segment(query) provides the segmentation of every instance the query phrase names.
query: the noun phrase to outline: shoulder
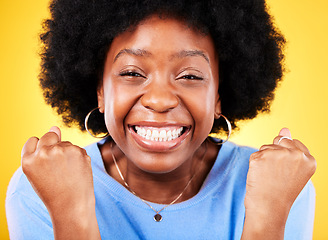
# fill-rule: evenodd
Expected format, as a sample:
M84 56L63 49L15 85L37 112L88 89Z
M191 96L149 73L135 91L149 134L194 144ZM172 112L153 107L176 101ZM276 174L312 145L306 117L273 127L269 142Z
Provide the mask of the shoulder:
M99 147L100 146L105 143L107 138L106 138L104 139L103 139L98 142L93 143L84 147L84 148L89 156L90 156L92 165L93 175L97 175L99 170L103 171L105 167L104 166L104 165L101 153Z
M100 147L104 144L109 141L111 141L111 138L109 137L105 138L104 138L97 142L92 143L84 147L84 148L87 152L87 153L91 158L91 159L99 161L100 160L102 161L101 153L100 151Z
M252 147L240 145L237 144L232 142L227 142L223 144L221 149L220 152L222 152L225 154L227 154L236 155L240 157L242 156L246 158L248 157L248 159L250 155L255 152L259 150L257 149Z
M52 239L52 225L50 217L45 206L33 189L22 170L21 166L14 174L8 186L6 198L6 214L9 232L11 239Z
M314 187L311 180L310 180L303 189L293 204L291 209L286 223L285 234L285 239L291 239L308 240L312 239L313 231L314 218L315 208L315 196L316 196Z
M17 195L21 195L27 198L37 200L39 199L37 195L33 189L27 178L23 172L21 167L19 167L16 171L12 177L8 186L7 192L6 201L10 201L11 198Z
M290 211L285 229L285 239L292 239L307 240L312 239L313 228L315 207L315 188L310 180L305 186L295 201ZM222 147L217 159L217 161L229 162L229 181L234 184L227 184L227 186L232 186L231 189L235 196L240 196L242 201L244 198L246 182L249 165L249 159L251 154L257 151L257 149L245 146L241 146L227 141ZM238 188L238 194L234 191Z
M222 145L222 146L219 152L216 161L219 163L227 165L225 166L231 165L231 168L238 171L238 169L241 171L248 171L249 163L249 159L251 154L257 151L257 149L250 147L246 146L242 146L231 142L227 142Z
M246 180L249 167L249 159L251 154L258 150L257 149L245 146L241 146L231 142L227 142L222 145L215 162L204 184L205 186L210 184L210 188L218 188L222 191L228 191L235 192L236 189L245 189L246 184ZM242 197L245 191L239 191L238 194Z

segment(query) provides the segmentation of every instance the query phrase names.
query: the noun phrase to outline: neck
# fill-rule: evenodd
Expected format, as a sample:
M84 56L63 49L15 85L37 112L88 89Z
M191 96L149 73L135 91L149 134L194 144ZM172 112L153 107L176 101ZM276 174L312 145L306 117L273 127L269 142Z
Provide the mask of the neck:
M210 144L204 142L194 154L190 160L175 170L167 173L160 173L156 174L143 171L126 158L126 157L116 145L109 143L105 144L100 148L107 172L116 180L125 186L124 181L128 184L128 190L135 193L138 197L147 201L164 204L169 204L177 198L181 194L175 203L184 201L196 195L201 187L216 158L218 150L217 146ZM120 176L118 171L114 163L112 155L116 159L117 165L123 176L124 180Z
M128 189L136 195L141 198L148 201L164 204L169 204L183 201L193 196L193 192L195 192L195 184L192 185L193 181L196 177L197 173L190 175L171 177L172 174L146 174L140 177L134 179L131 177L136 176L130 170L128 175L129 179L124 182L130 182L132 187L128 186ZM139 186L143 186L140 190Z

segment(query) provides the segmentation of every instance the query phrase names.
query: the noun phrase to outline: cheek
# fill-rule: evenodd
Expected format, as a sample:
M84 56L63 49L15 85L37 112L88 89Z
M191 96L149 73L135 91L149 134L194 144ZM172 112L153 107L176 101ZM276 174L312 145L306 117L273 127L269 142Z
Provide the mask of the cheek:
M185 101L186 104L188 104L188 108L194 120L195 128L195 134L199 135L200 134L206 136L209 134L212 128L214 120L215 107L216 99L216 95L213 91L209 91L203 90L205 91L199 91L196 93L190 94Z
M136 96L131 92L131 88L125 88L121 86L118 86L114 84L107 84L104 89L105 107L105 122L108 130L110 134L114 137L115 133L119 131L124 131L124 122L125 118L135 102Z

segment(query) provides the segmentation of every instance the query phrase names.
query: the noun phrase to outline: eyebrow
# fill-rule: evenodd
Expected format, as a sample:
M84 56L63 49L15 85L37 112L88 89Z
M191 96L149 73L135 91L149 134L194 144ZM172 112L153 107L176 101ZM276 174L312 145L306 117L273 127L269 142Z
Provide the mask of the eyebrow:
M171 55L171 59L174 58L181 58L193 56L199 56L203 58L210 64L209 59L205 53L203 51L199 50L182 50L181 52L175 53ZM152 55L149 51L141 49L123 49L115 56L114 61L114 62L121 56L125 54L127 54L142 57L146 56L150 56Z
M209 59L205 53L203 51L199 50L183 50L177 53L172 55L172 58L182 58L192 56L198 56L202 57L209 63L210 63Z
M151 53L145 50L141 49L125 49L121 50L115 57L114 60L114 63L121 55L126 54L137 56L148 56L152 55Z

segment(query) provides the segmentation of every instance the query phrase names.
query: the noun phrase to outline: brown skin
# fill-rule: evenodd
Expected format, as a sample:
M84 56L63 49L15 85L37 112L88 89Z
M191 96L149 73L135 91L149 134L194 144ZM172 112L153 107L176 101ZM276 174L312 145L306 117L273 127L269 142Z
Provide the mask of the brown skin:
M214 162L219 150L217 146L205 142L214 120L221 111L220 101L218 93L218 58L211 38L189 28L182 22L172 19L163 19L153 16L144 21L132 31L128 31L115 38L108 52L102 82L98 91L98 99L100 111L105 113L105 123L115 143L105 143L100 149L106 169L111 176L122 183L113 163L112 152L115 156L123 173L131 188L141 197L152 202L169 203L180 193L193 174L198 173L179 202L193 197L199 190ZM22 152L22 167L33 187L47 207L53 222L56 239L100 239L96 216L90 160L84 150L67 142L61 142L59 129L54 127L40 139L32 138L27 141ZM265 145L250 157L250 168L248 173L245 199L246 215L242 239L283 239L286 220L291 206L302 189L315 171L315 161L301 141L284 139L278 146L279 137L291 135L288 129L283 129L271 145ZM141 146L132 135L130 126L137 124L187 126L189 132L177 147L161 150ZM135 51L121 51L128 48ZM202 79L193 79L194 75ZM128 70L129 74L122 74Z
M314 173L316 169L316 161L307 148L297 139L290 140L285 138L278 144L279 139L283 136L291 137L290 131L284 127L280 132L278 136L274 138L273 144L267 145L263 145L258 152L253 153L250 158L249 172L247 177L245 202L246 214L244 229L242 239L264 239L263 236L267 239L283 239L285 224L291 207L296 198Z
M100 239L100 237L95 210L95 200L90 157L87 155L85 150L68 142L61 141L61 135L60 130L56 127L52 127L49 132L39 139L35 137L30 138L25 144L22 151L22 168L32 186L41 199L44 203L48 210L53 224L55 239L86 240L93 240Z
M111 136L116 144L114 153L131 188L142 198L153 202L164 203L169 203L181 192L194 173L200 171L198 167L204 153L204 146L201 146L211 130L215 115L221 112L218 91L218 60L212 39L203 35L174 20L162 21L155 16L142 23L132 32L128 31L115 38L108 53L103 76L103 82L98 93L98 99L100 111L105 113L105 121ZM129 126L141 122L148 125L164 126L168 124L190 126L190 133L178 147L170 150L158 151L141 147L133 138L129 130ZM122 182L113 164L111 154L102 154L107 169L117 181ZM201 55L177 57L178 53L191 50L204 52L209 62ZM125 49L131 49L146 52L142 57L129 53L122 53L118 56L116 55ZM191 194L184 194L183 199L187 199L196 194L203 180L199 178L199 183L195 181L197 186ZM135 76L119 76L124 71L133 72ZM215 155L207 155L205 161L215 161ZM198 80L187 79L193 74L204 79ZM206 174L210 170L205 168Z

